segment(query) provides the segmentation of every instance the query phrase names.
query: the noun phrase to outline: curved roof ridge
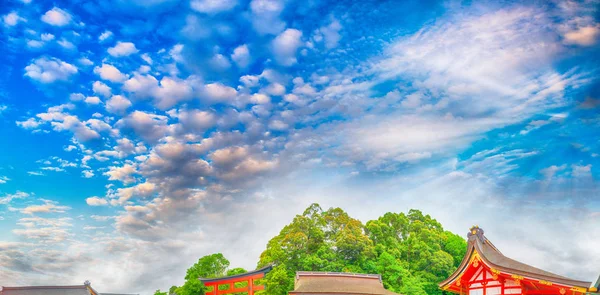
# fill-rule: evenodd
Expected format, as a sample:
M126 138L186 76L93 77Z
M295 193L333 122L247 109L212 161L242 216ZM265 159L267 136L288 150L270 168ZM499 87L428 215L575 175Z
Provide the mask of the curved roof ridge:
M241 278L247 276L249 276L262 273L265 274L270 271L273 267L273 265L271 264L261 268L251 271L245 273L228 276L215 278L198 278L200 281L205 282L212 282L216 281L232 279L237 278Z

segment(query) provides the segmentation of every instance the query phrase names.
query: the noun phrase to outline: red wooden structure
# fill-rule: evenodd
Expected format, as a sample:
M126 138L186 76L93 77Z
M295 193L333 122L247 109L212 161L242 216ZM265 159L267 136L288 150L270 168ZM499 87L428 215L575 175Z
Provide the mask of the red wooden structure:
M266 274L272 269L271 265L259 269L241 274L218 278L199 278L199 280L203 282L206 287L213 288L205 294L208 295L219 295L237 293L248 292L248 295L254 295L255 291L265 290L265 286L255 284L254 280L264 278ZM247 286L235 288L235 283L243 283L247 283ZM220 290L218 286L227 286L227 289Z
M470 229L468 236L468 247L466 255L457 270L448 278L439 285L443 290L462 295L590 295L598 292L597 287L591 286L590 282L572 279L542 270L506 257L485 237L482 229L476 226Z

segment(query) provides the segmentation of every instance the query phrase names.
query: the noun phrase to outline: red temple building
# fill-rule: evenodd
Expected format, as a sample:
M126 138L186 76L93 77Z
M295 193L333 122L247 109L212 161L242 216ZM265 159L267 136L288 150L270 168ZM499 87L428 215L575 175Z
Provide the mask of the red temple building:
M254 295L254 292L264 290L266 286L258 284L254 281L264 278L265 274L269 272L273 267L270 265L253 271L231 276L216 278L198 278L209 290L205 295L219 295L248 292L248 295Z
M485 237L483 229L476 226L471 228L468 237L468 249L458 269L448 278L438 285L444 290L462 295L583 295L591 293L598 293L597 286L592 286L591 282L576 280L542 270L506 257Z

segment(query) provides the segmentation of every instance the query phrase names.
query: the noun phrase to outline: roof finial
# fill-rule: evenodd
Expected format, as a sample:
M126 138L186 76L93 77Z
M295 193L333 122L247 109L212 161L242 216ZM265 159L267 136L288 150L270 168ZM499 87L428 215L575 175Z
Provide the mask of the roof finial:
M88 280L87 279L84 283L85 286L91 286L91 282Z
M476 236L480 238L481 240L485 241L484 234L484 230L479 227L478 225L475 225L471 227L469 232L467 236L469 238L473 237L471 236Z

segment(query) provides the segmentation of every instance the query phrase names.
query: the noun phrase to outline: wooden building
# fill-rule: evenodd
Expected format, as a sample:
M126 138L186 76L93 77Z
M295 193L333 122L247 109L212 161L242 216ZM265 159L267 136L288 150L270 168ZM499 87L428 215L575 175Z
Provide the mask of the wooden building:
M227 294L242 293L246 292L250 295L254 295L255 291L260 291L265 289L265 285L259 285L254 281L264 278L266 274L272 269L272 265L268 265L268 266L252 271L240 274L217 278L198 278L209 289L206 293L206 295L222 295ZM236 287L236 284L244 286Z
M137 294L124 294L102 293L97 292L94 288L92 288L90 283L87 281L82 285L54 286L30 286L8 287L1 287L0 291L0 295L139 295Z
M591 282L582 281L569 278L536 268L532 266L516 261L505 256L485 237L483 229L473 226L468 235L468 249L458 269L449 277L439 284L440 288L454 293L468 295L583 295L587 293L597 293L597 287L592 286Z
M0 291L0 295L102 295L96 291L92 288L90 283L87 281L82 285L56 286L30 286L8 287L2 287L2 290Z
M289 292L289 295L317 295L348 294L359 295L363 294L370 295L399 295L386 289L385 289L380 275L368 274L338 273L326 272L297 272L294 286L294 290Z

